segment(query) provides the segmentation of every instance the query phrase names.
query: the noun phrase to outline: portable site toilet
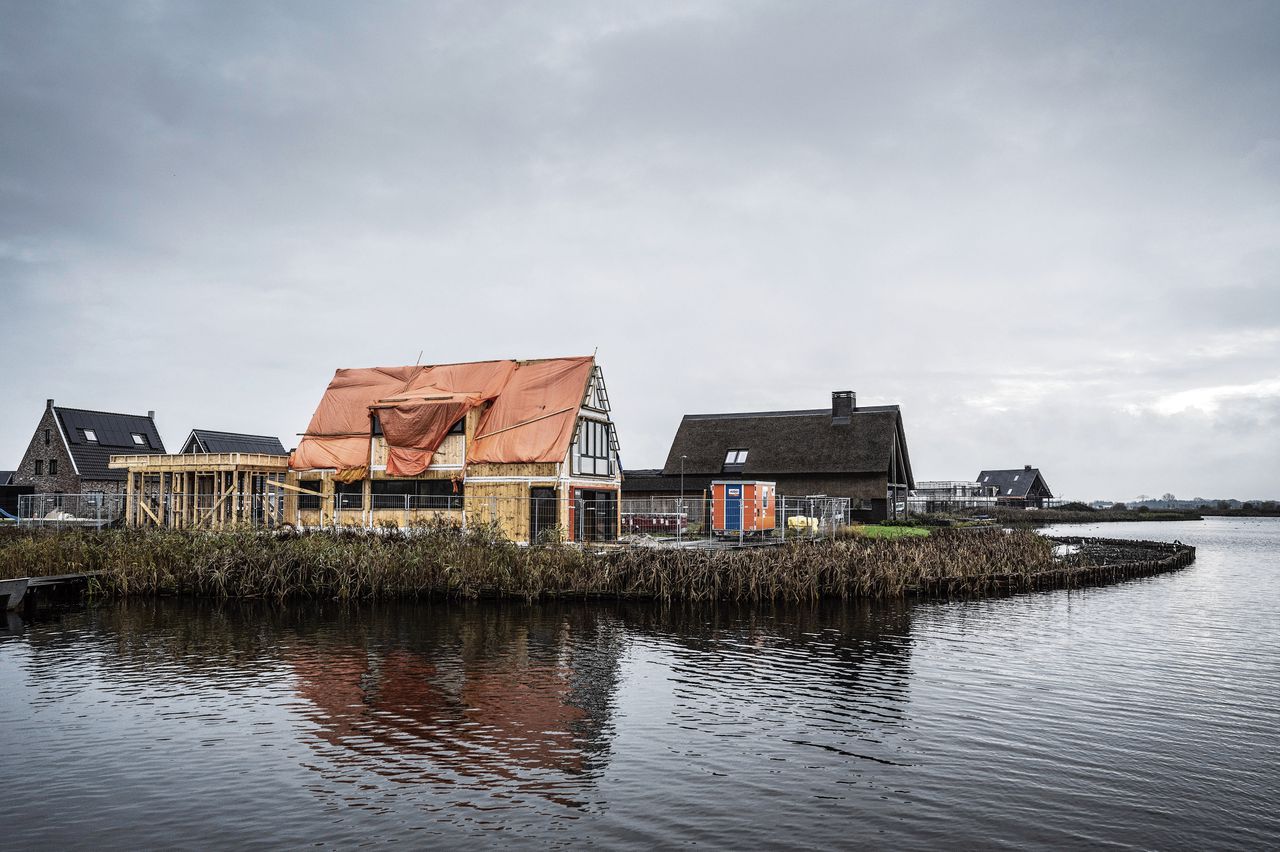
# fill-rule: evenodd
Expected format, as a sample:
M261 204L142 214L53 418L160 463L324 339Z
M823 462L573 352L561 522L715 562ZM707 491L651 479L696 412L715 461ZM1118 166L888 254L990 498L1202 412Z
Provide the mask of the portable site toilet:
M773 530L776 525L776 485L772 482L748 481L713 481L712 485L712 529L714 533L724 535L738 535Z

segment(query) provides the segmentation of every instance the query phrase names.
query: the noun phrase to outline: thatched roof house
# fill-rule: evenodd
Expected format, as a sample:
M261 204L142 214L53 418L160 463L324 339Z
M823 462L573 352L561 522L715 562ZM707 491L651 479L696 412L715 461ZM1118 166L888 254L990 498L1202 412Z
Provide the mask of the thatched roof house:
M853 498L857 515L870 519L895 515L894 507L915 486L901 415L897 405L858 407L853 392L833 392L831 409L686 415L682 420L661 473L645 471L628 472L624 480L625 495L670 494L683 473L685 492L695 494L709 487L711 480L734 478L775 482L781 496L823 495Z

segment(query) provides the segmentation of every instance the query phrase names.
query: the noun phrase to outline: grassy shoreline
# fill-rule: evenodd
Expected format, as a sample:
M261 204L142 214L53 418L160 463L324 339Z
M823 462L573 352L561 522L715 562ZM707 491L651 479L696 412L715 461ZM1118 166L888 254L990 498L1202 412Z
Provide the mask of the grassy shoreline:
M1095 575L1116 578L1085 555L1065 562L1054 555L1054 542L1030 531L937 531L930 536L886 539L860 537L727 551L634 548L593 552L571 546L521 547L501 539L491 530L458 531L451 527L431 527L410 535L359 532L276 534L246 528L202 533L169 530L25 531L0 535L0 572L5 576L36 576L69 573L92 573L91 594L114 598L167 595L213 598L354 600L499 597L520 598L598 597L703 600L813 600L826 597L883 599L915 595L977 595L1092 582ZM1152 564L1158 559L1129 560Z

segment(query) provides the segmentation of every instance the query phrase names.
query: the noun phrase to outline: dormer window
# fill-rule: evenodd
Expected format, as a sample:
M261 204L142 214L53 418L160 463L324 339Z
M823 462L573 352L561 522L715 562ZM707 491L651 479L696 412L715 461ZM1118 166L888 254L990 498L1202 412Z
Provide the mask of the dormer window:
M98 440L96 433L93 429L83 429L82 431L85 440L91 442L97 442Z
M138 433L131 433L133 442L136 446L147 446L149 445L145 435Z

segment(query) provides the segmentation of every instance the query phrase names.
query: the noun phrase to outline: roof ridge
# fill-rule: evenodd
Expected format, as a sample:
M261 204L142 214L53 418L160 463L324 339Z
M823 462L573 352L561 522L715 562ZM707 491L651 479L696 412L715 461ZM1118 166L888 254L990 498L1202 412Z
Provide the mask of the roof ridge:
M831 410L827 408L819 409L784 410L774 411L710 413L692 414L685 414L683 419L722 419L760 417L817 416L831 416ZM900 406L896 404L875 406L861 406L853 410L850 414L855 415L863 413L882 413L894 411L900 411Z
M278 436L259 434L235 432L223 430L216 430L193 427L191 431L196 433L258 438L266 438L275 440L279 440Z
M341 367L337 370L368 370L399 369L416 367L427 368L461 366L481 364L506 363L512 363L516 365L552 361L575 361L594 360L595 355L576 355L572 356L559 356L527 359L517 358L498 358L459 362L446 362L425 364L403 365L379 365L363 367Z
M136 417L140 419L149 419L154 421L154 417L149 417L146 413L140 414L134 414L122 412L113 412L101 410L77 408L56 405L52 407L54 411L66 411L122 417Z

